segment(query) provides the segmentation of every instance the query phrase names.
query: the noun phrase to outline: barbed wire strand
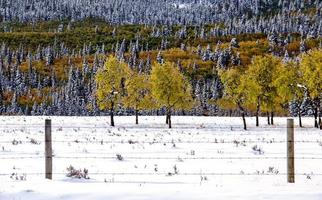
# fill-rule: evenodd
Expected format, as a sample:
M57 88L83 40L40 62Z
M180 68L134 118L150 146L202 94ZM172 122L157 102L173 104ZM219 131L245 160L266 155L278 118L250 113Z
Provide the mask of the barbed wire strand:
M183 173L179 173L175 174L170 172L166 173L146 173L116 172L95 172L93 173L89 172L89 175L106 175L123 176L127 176L131 175L136 176L280 176L293 175L293 174L283 173L263 173L259 172L251 173L246 173L242 172L238 173L227 173L207 172L201 172ZM309 172L311 173L293 173L297 176L322 176L322 173L315 173ZM19 172L19 174L32 175L40 176L41 175L45 175L45 171L44 173L34 172L26 172L28 173ZM68 172L62 173L64 172L54 172L51 174L56 175L64 175L68 174ZM0 173L0 176L4 176L13 175L16 173L14 172L12 173Z
M130 139L122 141L107 141L102 140L90 141L68 140L64 141L60 140L52 140L52 143L74 143L79 144L77 143L84 144L233 144L237 145L250 144L262 143L267 144L276 144L283 143L292 142L292 141L284 141L266 140L250 141L240 140L226 141L219 139L216 141L175 141L177 140L169 141L138 141ZM15 145L31 143L30 144L38 145L45 142L37 141L35 141L39 144L35 144L31 141L12 139L14 140L8 141L0 141L0 144L11 144ZM316 143L321 145L322 147L322 139L320 140L313 141L309 140L305 140L293 141L295 144L296 143Z
M179 157L181 156L173 157L151 157L131 156L124 156L123 159L126 160L263 160L283 160L288 158L292 158L300 160L322 160L322 157L267 157L269 156L263 157L259 157L261 156L255 157ZM113 160L117 160L117 156L54 156L50 157L42 156L13 156L9 157L0 157L0 160L23 159L43 159L47 158L60 159L96 159Z

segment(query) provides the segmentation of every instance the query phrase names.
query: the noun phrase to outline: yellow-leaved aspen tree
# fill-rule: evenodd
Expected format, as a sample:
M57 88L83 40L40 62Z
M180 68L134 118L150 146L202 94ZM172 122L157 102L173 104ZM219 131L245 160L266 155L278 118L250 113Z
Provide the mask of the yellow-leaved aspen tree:
M125 93L125 82L127 77L129 73L129 68L127 64L118 60L114 56L110 55L107 59L103 68L99 69L96 75L97 90L96 93L97 101L100 109L106 109L110 111L110 125L114 127L114 114L116 107Z
M138 124L138 118L139 112L140 110L149 109L155 108L156 104L156 103L152 96L152 92L151 89L152 87L149 75L141 73L139 73L135 71L131 71L131 75L129 77L126 81L126 88L127 94L123 101L123 102L126 107L134 109L136 118L135 123Z
M302 82L303 82L301 73L300 72L298 63L292 61L288 61L288 62L283 63L280 67L276 69L276 71L273 82L277 90L277 93L280 103L284 105L285 108L288 108L289 103L293 101L296 106L296 111L298 116L299 122L299 126L302 127L302 117L301 119L302 111L302 105L305 93L305 89L301 87Z
M217 102L220 107L228 107L231 109L236 109L236 108L240 110L243 122L243 126L244 130L247 130L246 119L245 120L246 110L246 99L247 99L246 95L247 95L246 89L243 84L242 86L241 83L241 78L243 75L242 69L238 68L231 68L227 70L223 70L219 71L219 74L224 87L223 97L219 100Z
M303 75L303 85L307 91L309 98L312 100L313 104L314 121L314 125L317 129L321 123L321 111L320 107L322 96L322 51L320 50L312 50L311 52L305 53L301 56L300 66L300 70ZM318 117L319 119L319 124L318 121Z
M193 101L191 93L192 91L190 84L174 63L170 62L166 62L161 64L159 63L154 63L152 67L151 78L152 89L152 93L153 97L157 100L158 106L166 108L166 113L168 121L169 128L173 127L172 126L171 121L171 115L173 110L180 109L190 109L193 105Z
M247 94L248 103L257 105L255 111L256 113L256 126L259 126L259 113L262 105L267 110L274 112L274 107L276 104L275 100L277 95L275 86L273 84L273 77L277 67L281 64L281 61L277 58L271 55L264 56L255 56L252 61L245 73L245 74L241 80L241 82L247 90L248 96Z

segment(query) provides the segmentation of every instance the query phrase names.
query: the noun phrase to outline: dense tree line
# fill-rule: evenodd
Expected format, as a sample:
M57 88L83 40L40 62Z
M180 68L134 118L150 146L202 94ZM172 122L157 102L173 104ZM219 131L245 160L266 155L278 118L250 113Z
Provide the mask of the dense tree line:
M209 0L164 0L162 1L156 0L149 1L143 0L55 0L0 0L0 17L3 22L29 22L33 24L38 21L63 20L68 20L72 22L92 17L101 19L112 24L143 24L156 25L160 24L165 25L198 25L213 24L217 25L212 27L210 33L205 33L201 27L200 37L204 37L208 34L215 36L248 33L282 34L287 33L295 33L300 32L301 35L308 35L311 37L316 37L320 35L322 31L321 16L322 2L318 0ZM11 31L10 27L5 26L3 31ZM65 26L60 26L56 31L62 31ZM154 33L156 35L162 33L156 29ZM180 34L184 37L184 31ZM65 28L69 29L70 25Z

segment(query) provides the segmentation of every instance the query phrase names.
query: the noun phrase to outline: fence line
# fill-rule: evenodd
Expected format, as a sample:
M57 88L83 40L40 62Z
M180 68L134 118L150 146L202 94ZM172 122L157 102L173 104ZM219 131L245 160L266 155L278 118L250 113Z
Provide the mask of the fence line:
M173 157L152 157L130 156L124 156L124 160L182 160L234 160L262 160L260 159L267 160L284 160L290 157L179 157L181 156ZM50 157L57 159L92 159L113 160L117 160L117 156L57 156L53 155L55 156L22 156L0 157L0 160L23 159L35 159L52 158ZM291 157L292 158L299 160L322 160L322 157Z
M85 141L75 140L52 140L51 134L52 132L52 128L57 128L56 132L61 132L65 129L71 128L76 132L82 128L101 128L108 129L109 134L111 129L113 130L122 131L126 130L127 128L157 130L161 133L169 133L167 129L161 131L155 127L143 126L134 126L126 127L122 126L118 127L102 126L75 126L51 125L51 120L46 120L45 133L46 137L45 142L46 155L32 154L25 156L7 156L3 154L0 154L0 160L23 159L46 159L45 173L34 172L26 173L22 173L29 175L43 175L45 174L46 178L52 179L52 175L66 175L66 173L52 171L52 159L91 159L114 160L118 160L117 156L90 156L86 153L82 153L87 156L65 156L59 154L53 155L51 144L59 143L102 144L111 144L115 143L120 144L202 144L206 143L213 144L228 144L241 145L262 143L273 144L285 143L294 145L294 143L317 143L322 146L322 141L318 140L300 140L294 141L293 139L281 140L268 139L248 140L238 139L228 140L217 138L205 141L201 140L197 141L193 140L186 140L175 139L163 141L154 140L150 141L139 141L134 139L105 141L101 139L93 141L89 140ZM294 156L294 151L290 149L291 154L287 154L287 156L264 156L256 155L251 157L249 156L241 156L237 157L233 156L193 156L185 157L175 156L129 156L122 157L122 159L129 160L175 160L179 161L190 160L294 160L322 160L322 157L304 156L300 157ZM297 175L310 176L322 176L322 172L317 174L297 173L293 172L288 169L287 173L257 171L254 173L246 173L242 171L238 173L216 172L199 172L171 173L149 172L145 173L131 172L95 172L90 174L95 175L121 175L125 176L129 175L144 176L198 176L202 175L215 176L273 176L287 175L288 177ZM209 130L231 130L235 129L242 130L242 126L208 126L200 124L202 126L182 126L178 125L174 130L178 129ZM288 128L288 133L294 132L294 123L292 119L292 126L280 126L250 127L256 130L266 128L263 132L265 135L265 133ZM12 141L6 140L0 141L0 144L13 143L11 144L34 143L30 140L20 140L13 139ZM15 129L18 130L22 130L23 128L30 127L44 128L44 126L36 124L32 125L11 124L7 124L3 126L22 126ZM253 135L247 131L243 131L249 134L207 134L213 136L217 135L224 136L240 136ZM0 176L13 175L16 173L0 173ZM305 130L309 129L316 130L315 128L311 127L309 128L298 128L298 130ZM37 145L43 142L34 141L36 146ZM68 134L75 137L76 133ZM258 137L258 134L254 134L253 137ZM68 137L65 133L64 137ZM109 137L115 135L107 135Z
M253 141L243 140L221 141L221 139L220 139L213 141L175 141L177 140L169 141L138 141L130 139L127 140L121 141L108 141L100 140L90 141L68 140L63 141L61 140L52 140L53 143L82 143L88 144L86 143L97 144L115 144L113 143L120 144L175 144L227 144L234 144L238 145L247 144L265 143L269 144L280 143L285 143L290 141L284 140L278 141L272 140L266 139L268 140L263 140ZM8 143L13 143L18 142L17 144L33 143L29 140L18 140L14 139L10 141L0 141L0 145L2 142L3 144ZM294 141L294 143L317 143L322 145L322 139L320 140L315 140L317 141L309 140L302 140Z

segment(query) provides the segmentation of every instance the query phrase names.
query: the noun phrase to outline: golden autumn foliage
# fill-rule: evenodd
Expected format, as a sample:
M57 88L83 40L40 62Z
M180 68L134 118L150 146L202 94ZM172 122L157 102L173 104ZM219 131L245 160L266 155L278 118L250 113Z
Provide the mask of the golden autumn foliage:
M169 124L169 128L171 128L171 111L178 109L190 109L193 105L193 101L191 93L192 91L191 85L189 83L175 65L174 63L168 62L163 63L165 64L154 63L152 69L151 75L152 93L153 96L157 101L160 107L165 107L167 111L167 116L170 120Z
M152 109L156 107L156 102L152 96L152 85L149 76L145 74L141 74L133 70L127 79L125 84L126 86L127 95L123 98L123 103L126 107L131 108L135 110L136 118L136 124L138 124L138 112L141 110L145 110Z
M302 84L303 81L299 67L299 65L295 62L291 61L289 62L284 63L277 68L276 67L276 72L274 75L273 83L277 90L278 97L280 98L280 102L283 104L287 104L289 102L293 100L298 100L303 99L304 95L304 90L297 85Z
M303 82L307 89L311 98L313 99L317 98L321 98L322 92L322 51L320 50L313 50L301 56L300 69L303 75Z
M96 75L97 89L96 93L98 102L100 109L105 109L112 110L120 100L121 97L125 90L125 83L127 76L128 78L129 70L128 65L118 60L113 56L109 56L105 64L103 69L99 69Z
M164 64L154 63L152 70L151 76L152 90L152 94L155 98L160 106L166 107L169 111L172 109L178 109L189 108L192 102L191 91L191 87L189 83L177 68L174 63L166 62Z

